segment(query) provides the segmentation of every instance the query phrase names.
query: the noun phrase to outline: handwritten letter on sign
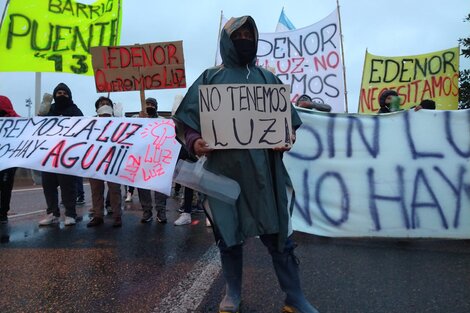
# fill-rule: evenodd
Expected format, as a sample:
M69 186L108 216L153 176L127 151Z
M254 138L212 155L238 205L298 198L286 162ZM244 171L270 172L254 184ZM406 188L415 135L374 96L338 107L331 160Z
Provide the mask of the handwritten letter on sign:
M291 119L290 88L286 85L272 85L237 84L233 85L205 85L199 86L199 108L201 123L201 130L202 136L211 148L219 149L271 148L275 146L291 146L290 140L292 131Z
M182 40L173 42L155 43L141 45L106 47L95 47L91 48L92 60L95 76L95 81L97 92L107 92L130 91L154 89L185 88L186 86Z
M173 174L179 152L180 146L175 139L174 124L172 120L162 119L135 118L131 119L116 118L50 117L36 117L32 118L0 118L0 170L11 167L21 167L51 172L94 178L147 189L157 190L166 194L170 194Z

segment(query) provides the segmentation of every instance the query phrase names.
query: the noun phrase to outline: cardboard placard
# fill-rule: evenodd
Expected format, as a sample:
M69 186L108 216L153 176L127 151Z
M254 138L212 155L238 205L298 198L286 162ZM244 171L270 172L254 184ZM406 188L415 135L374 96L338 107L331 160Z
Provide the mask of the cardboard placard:
M182 41L173 41L175 42L152 43L141 45L122 46L110 47L91 47L92 61L97 92L135 91L140 90L156 89L185 88L186 84Z
M289 85L243 84L223 84L219 85L199 85L199 107L202 136L212 149L246 149L257 148L290 147L292 130L291 117L290 90Z

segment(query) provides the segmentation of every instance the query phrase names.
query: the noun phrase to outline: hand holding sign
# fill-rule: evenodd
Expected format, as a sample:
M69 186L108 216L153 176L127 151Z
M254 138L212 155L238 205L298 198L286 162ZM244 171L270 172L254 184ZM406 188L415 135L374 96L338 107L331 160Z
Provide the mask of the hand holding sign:
M209 147L209 145L204 139L200 138L194 142L193 148L196 155L199 156L208 155L213 149Z

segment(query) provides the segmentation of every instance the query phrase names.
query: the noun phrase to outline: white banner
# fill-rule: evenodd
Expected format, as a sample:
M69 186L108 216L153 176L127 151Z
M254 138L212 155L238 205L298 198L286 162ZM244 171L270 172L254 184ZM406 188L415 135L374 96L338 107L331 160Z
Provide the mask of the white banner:
M300 95L307 94L312 97L314 101L329 104L332 108L332 112L345 112L345 98L342 60L341 56L338 12L335 10L324 19L310 26L285 32L265 33L259 33L257 60L258 65L266 68L272 71L281 79L283 83L291 86L291 101L295 102Z
M404 111L393 114L370 116L306 112L302 110L301 117L304 123L297 132L297 140L291 151L283 157L296 189L296 202L293 219L293 229L322 236L341 237L367 236L392 237L470 238L470 110L454 111Z
M119 118L51 117L35 117L33 118L0 118L0 170L11 167L20 167L49 172L53 172L85 177L90 177L146 189L157 190L170 196L173 173L179 153L180 145L175 138L174 124L172 120L165 119L131 118L133 119Z

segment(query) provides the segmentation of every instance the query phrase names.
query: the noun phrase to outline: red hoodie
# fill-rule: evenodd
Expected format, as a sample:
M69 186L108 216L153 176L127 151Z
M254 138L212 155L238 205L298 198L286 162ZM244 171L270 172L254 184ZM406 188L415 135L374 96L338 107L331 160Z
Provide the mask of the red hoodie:
M11 101L7 97L3 96L0 96L0 111L4 111L6 114L3 116L8 117L19 117L19 116L15 111L13 108Z

